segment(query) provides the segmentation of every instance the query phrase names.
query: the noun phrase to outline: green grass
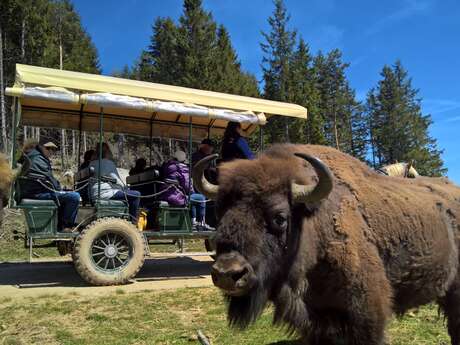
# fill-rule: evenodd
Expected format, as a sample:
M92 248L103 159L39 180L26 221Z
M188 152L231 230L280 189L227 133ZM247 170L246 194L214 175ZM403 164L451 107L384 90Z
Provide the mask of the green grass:
M208 337L213 345L286 344L292 345L296 343L280 329L272 326L270 307L255 324L244 332L228 328L225 316L225 305L221 295L215 288L202 288L200 289L184 289L173 291L114 294L103 297L85 297L70 295L60 297L52 296L43 296L36 298L0 300L0 344L64 344L68 345L145 344L199 344L196 336L198 328ZM445 330L443 319L438 317L436 307L424 307L400 320L393 320L389 326L388 335L392 345L446 345L450 343Z

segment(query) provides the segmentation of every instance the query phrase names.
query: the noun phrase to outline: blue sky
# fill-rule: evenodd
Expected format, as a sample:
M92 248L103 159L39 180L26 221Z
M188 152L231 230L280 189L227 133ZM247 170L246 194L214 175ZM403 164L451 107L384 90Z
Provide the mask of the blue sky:
M331 0L284 0L292 19L290 24L309 44L313 52L340 48L343 52L344 61L349 62L348 77L359 98L363 99L370 88L376 85L383 64L391 64L400 59L412 78L414 87L420 89L424 113L431 113L434 123L431 128L431 133L438 141L439 147L444 149L443 158L449 170L449 177L460 184L460 2L456 0L391 0L381 1L351 0L347 1ZM131 65L148 44L154 19L159 16L167 16L177 19L182 11L182 0L97 0L73 0L84 25L96 44L104 74L119 70L126 64ZM273 11L272 0L204 0L204 7L212 12L215 20L225 25L229 31L243 68L253 73L261 80L261 31L268 31L267 19Z

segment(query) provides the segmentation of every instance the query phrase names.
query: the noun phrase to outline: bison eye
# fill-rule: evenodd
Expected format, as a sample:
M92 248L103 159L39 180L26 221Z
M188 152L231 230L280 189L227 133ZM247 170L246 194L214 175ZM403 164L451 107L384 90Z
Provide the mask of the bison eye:
M288 222L287 217L281 214L279 214L275 216L273 220L273 225L276 229L280 230L284 230L287 228Z

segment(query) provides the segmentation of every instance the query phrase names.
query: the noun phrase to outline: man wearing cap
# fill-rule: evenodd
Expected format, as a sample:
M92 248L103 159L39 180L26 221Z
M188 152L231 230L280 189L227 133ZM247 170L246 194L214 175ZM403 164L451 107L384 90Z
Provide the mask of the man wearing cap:
M53 153L57 151L58 147L52 142L47 142L37 145L24 153L23 160L28 160L30 165L25 176L27 178L22 181L20 190L21 194L21 198L44 200L54 200L59 207L59 228L64 232L71 232L77 215L80 196L77 192L69 192L61 191L61 187L59 181L53 176L50 158Z

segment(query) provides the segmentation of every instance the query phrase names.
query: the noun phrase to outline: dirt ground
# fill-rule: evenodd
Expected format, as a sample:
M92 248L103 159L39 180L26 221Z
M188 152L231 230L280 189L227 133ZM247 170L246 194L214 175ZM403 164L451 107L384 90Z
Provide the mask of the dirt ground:
M75 270L72 263L69 259L28 263L24 262L0 263L0 297L16 298L73 293L86 296L101 295L122 290L126 292L152 290L174 289L188 287L203 287L212 286L212 281L210 277L210 268L213 262L209 256L199 256L195 257L155 258L146 259L144 266L132 283L121 286L99 287L89 285L83 281Z

